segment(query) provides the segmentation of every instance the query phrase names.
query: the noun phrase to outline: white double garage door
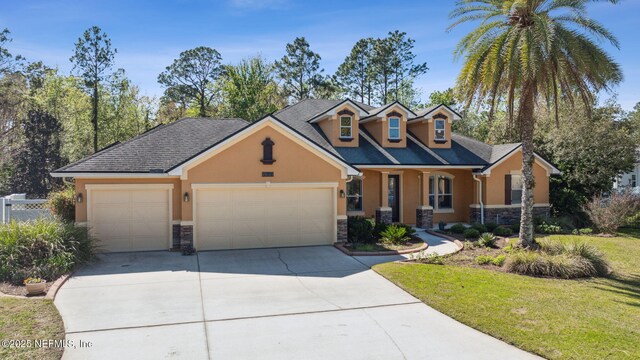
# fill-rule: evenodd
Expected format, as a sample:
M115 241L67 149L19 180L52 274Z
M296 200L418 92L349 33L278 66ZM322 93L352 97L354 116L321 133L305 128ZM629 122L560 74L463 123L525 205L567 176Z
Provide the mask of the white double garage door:
M226 186L203 184L194 184L192 198L194 247L199 250L210 250L317 245L333 244L336 237L336 185L324 184L278 184L246 186ZM99 240L104 251L143 251L168 249L172 242L172 189L168 187L161 188L140 186L132 188L121 187L94 188L89 192L88 221L94 235Z

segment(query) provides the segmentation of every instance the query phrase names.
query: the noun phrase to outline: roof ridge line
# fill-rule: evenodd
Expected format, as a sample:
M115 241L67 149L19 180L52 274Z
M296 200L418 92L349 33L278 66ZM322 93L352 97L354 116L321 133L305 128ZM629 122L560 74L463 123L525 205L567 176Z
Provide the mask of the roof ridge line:
M436 153L414 137L413 134L411 134L407 131L406 137L415 143L420 147L445 165L450 165L450 163Z
M374 148L375 148L396 165L400 165L400 162L396 159L382 147L376 142L374 141L366 134L364 132L362 129L359 129L359 134L366 140L374 146Z

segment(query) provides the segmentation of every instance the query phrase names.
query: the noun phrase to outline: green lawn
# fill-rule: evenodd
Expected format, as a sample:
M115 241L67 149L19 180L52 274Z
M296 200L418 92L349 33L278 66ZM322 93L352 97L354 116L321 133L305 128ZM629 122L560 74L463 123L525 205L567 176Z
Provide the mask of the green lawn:
M459 266L393 263L376 265L373 269L435 309L472 327L531 352L551 359L640 359L640 240L638 231L626 231L618 237L612 238L563 236L551 236L562 241L584 240L596 246L605 253L615 272L610 277L584 280L560 280L529 277L477 268Z
M0 346L0 359L60 359L64 350L60 348L37 348L32 341L36 339L45 340L64 340L64 329L62 320L56 308L51 300L39 299L0 298L0 341L11 340L32 340L31 347L20 348Z

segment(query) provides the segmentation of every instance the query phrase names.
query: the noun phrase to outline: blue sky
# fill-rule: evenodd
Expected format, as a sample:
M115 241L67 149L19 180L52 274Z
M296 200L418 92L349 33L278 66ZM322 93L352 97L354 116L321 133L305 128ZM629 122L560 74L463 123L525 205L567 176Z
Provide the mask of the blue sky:
M341 1L247 0L184 0L162 1L136 0L83 1L73 0L0 0L0 28L10 28L14 40L9 46L11 53L24 55L30 60L40 60L67 73L72 69L69 60L78 37L90 26L97 25L107 32L117 50L116 66L126 69L129 77L148 95L162 95L162 89L156 82L157 76L181 51L201 45L213 47L221 53L225 63L235 63L244 57L260 54L273 61L283 56L285 45L297 36L305 36L313 49L322 56L321 64L327 73L333 73L358 39L365 37L384 37L388 31L399 29L417 41L414 50L418 61L427 61L430 71L416 82L426 98L430 92L453 86L462 61L453 59L452 52L456 44L470 27L460 27L451 32L445 32L454 1L423 1L413 0L377 1L345 0ZM615 91L622 106L629 111L640 99L640 44L638 40L637 18L640 13L640 0L622 0L620 4L597 3L589 6L591 16L600 21L620 39L621 50L603 45L622 66L625 80Z

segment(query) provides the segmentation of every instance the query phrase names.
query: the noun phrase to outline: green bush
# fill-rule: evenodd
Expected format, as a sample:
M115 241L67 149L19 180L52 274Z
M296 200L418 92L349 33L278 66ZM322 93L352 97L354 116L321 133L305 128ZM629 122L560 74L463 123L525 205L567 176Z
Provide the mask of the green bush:
M405 244L410 240L410 236L408 236L407 231L405 227L398 225L393 224L386 226L386 229L380 233L380 241L385 244L401 245Z
M54 216L61 221L69 223L73 223L75 220L75 191L73 187L68 187L61 190L50 193L48 198L47 205Z
M536 276L542 276L566 279L599 276L603 276L608 274L610 270L608 263L597 249L584 243L575 243L565 244L558 242L540 241L540 250L536 251L521 251L511 254L506 261L507 271L515 273Z
M573 235L589 235L593 233L593 230L590 228L584 228L580 229L574 229L572 232Z
M547 224L542 224L538 225L536 229L538 233L545 234L559 234L563 233L563 231L561 227L557 225Z
M469 239L470 238L474 239L479 237L480 236L480 232L477 230L473 228L465 229L463 235L465 239Z
M480 255L475 258L475 262L480 265L484 265L491 264L501 267L505 263L506 259L506 255L502 254L493 257L489 255Z
M385 231L387 228L388 226L389 225L383 222L375 222L373 233L373 235L375 239L379 239L381 237L381 233Z
M484 233L487 232L487 227L483 224L479 223L475 223L471 225L471 229L472 228L476 230L480 233Z
M415 228L413 226L405 224L400 224L402 223L395 225L405 228L406 232L407 235L410 236L414 235L416 232Z
M501 255L497 255L493 260L492 263L496 266L502 267L506 261L506 257L507 258L505 254L499 254Z
M89 261L94 253L94 245L85 227L77 227L70 223L41 219L39 220L19 223L15 221L5 225L0 225L0 281L8 281L19 285L26 277L39 277L49 280L54 280L64 273L69 271L77 265Z
M487 232L492 232L499 226L495 223L493 223L489 222L484 224Z
M355 216L357 217L348 217L347 222L347 237L350 243L357 243L364 244L373 243L375 239L373 231L374 229L374 221L371 219Z
M421 251L416 257L415 255L415 259L422 263L427 264L444 265L444 257L436 253L424 254L424 251Z
M449 230L453 233L458 234L463 234L466 228L463 224L459 223L455 223L457 224L452 225Z
M498 227L494 229L493 234L497 236L507 237L512 235L513 234L513 230L512 232L511 228L504 226L498 226Z
M514 222L508 226L512 231L514 233L519 233L520 231L520 222Z
M486 247L494 247L496 239L494 235L490 233L486 232L480 235L477 242L479 246Z

